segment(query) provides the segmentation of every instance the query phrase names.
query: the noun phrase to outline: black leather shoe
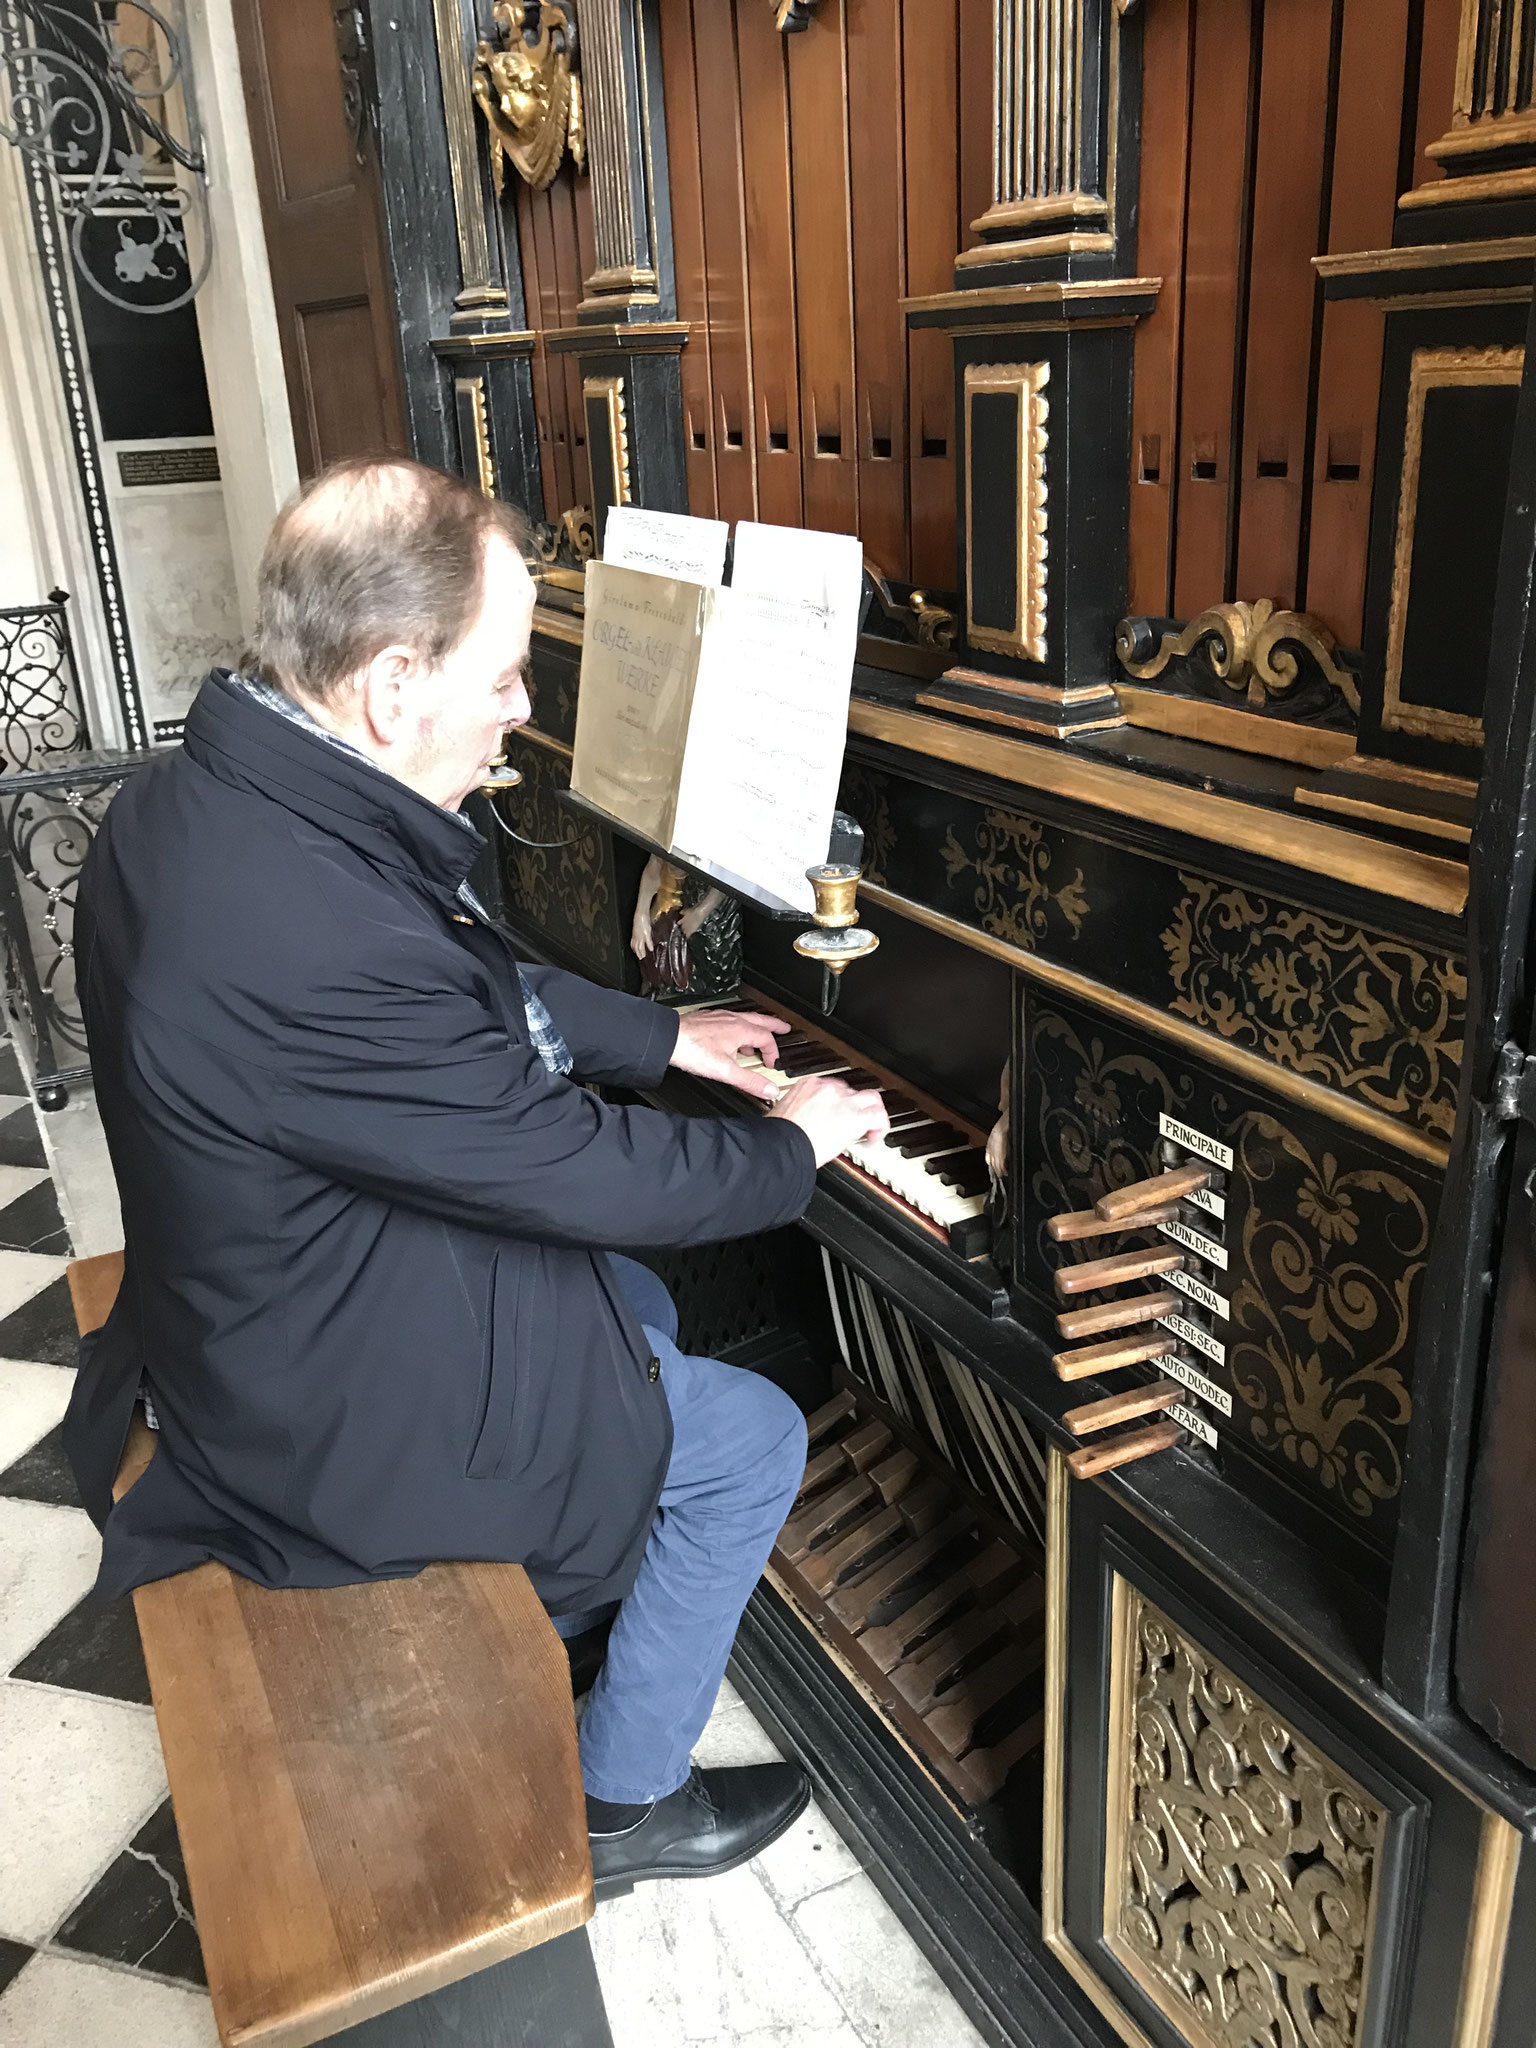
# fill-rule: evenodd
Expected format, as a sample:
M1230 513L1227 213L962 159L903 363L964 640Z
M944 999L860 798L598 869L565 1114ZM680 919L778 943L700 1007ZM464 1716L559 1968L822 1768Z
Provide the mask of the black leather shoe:
M629 1893L636 1882L667 1878L703 1877L727 1872L745 1863L780 1837L802 1813L810 1797L809 1780L796 1764L776 1763L709 1770L693 1769L685 1786L652 1806L644 1818L620 1833L590 1835L596 1897L600 1900Z

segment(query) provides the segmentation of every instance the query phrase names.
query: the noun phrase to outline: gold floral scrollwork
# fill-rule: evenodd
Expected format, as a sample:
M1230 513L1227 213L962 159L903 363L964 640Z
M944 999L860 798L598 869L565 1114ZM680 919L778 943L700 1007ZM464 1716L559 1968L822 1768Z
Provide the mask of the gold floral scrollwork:
M991 807L970 831L970 847L962 846L951 827L940 850L950 883L971 872L977 877L973 900L982 928L1032 952L1046 932L1053 907L1077 938L1089 909L1081 869L1053 889L1049 877L1053 857L1039 822L1016 817Z
M864 832L862 874L869 881L884 885L888 880L888 868L896 843L896 834L883 779L866 769L849 763L844 770L838 804L857 820Z
M1258 710L1296 690L1302 667L1292 647L1302 648L1355 714L1360 708L1358 685L1352 672L1336 658L1336 644L1326 625L1307 614L1278 610L1269 599L1218 604L1200 613L1180 630L1163 634L1154 649L1147 620L1132 618L1121 620L1116 637L1116 654L1126 672L1141 681L1154 680L1173 660L1201 649L1212 673L1236 694L1245 693L1248 707Z
M1407 1119L1419 1128L1448 1138L1454 1126L1467 993L1465 969L1457 959L1212 880L1180 873L1183 895L1161 940L1169 959L1173 1012L1287 1067Z
M615 968L618 952L616 912L605 849L596 827L581 825L559 800L564 778L549 753L510 734L507 755L524 775L520 788L500 800L518 837L498 835L507 895L514 913L551 934L596 967Z
M503 189L504 159L509 157L517 173L536 191L546 188L556 177L567 146L578 169L585 164L585 128L581 87L575 66L576 31L570 0L495 0L491 11L499 40L477 42L471 87L487 126L494 186L499 197Z
M1365 2038L1373 1909L1390 1815L1371 1795L1125 1580L1115 1579L1114 1715L1109 1736L1112 1786L1106 1860L1105 1938L1116 1958L1191 2048L1355 2048Z
M1233 1294L1229 1362L1235 1394L1248 1408L1253 1439L1298 1468L1360 1521L1370 1521L1400 1490L1411 1399L1403 1373L1410 1361L1414 1290L1424 1268L1431 1223L1423 1198L1404 1178L1370 1164L1346 1170L1331 1151L1318 1156L1267 1113L1253 1112L1243 1121L1238 1146L1238 1172L1250 1191Z

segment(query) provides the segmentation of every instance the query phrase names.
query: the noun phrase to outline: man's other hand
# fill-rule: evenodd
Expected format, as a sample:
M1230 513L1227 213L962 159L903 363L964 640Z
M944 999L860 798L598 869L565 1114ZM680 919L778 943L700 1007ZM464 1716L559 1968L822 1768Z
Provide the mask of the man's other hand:
M777 1100L782 1088L768 1074L776 1065L776 1038L791 1029L787 1022L758 1013L705 1009L681 1016L677 1041L669 1064L685 1072L727 1083L760 1100L771 1103ZM751 1063L743 1067L738 1056L748 1055Z
M880 1139L889 1132L889 1119L883 1098L876 1089L855 1090L834 1077L808 1077L792 1084L769 1115L795 1123L812 1142L818 1169L862 1139Z

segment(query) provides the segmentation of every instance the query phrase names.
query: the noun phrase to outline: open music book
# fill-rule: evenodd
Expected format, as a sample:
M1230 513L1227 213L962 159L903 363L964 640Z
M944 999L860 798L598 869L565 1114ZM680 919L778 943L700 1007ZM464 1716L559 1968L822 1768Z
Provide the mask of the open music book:
M737 526L732 584L697 579L723 555L724 524L647 514L632 547L616 509L609 514L604 561L588 564L581 681L571 790L654 844L743 886L747 894L809 912L814 901L804 870L826 859L841 768L860 603L863 552L857 537L742 523ZM669 533L668 529L707 528L708 534Z

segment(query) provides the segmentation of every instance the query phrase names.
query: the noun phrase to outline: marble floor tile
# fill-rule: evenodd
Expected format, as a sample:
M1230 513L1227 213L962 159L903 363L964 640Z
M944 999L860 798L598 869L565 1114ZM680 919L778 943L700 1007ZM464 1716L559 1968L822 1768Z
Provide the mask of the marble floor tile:
M0 1207L0 1247L69 1257L71 1247L51 1178L44 1172L36 1177L36 1184ZM22 1173L22 1169L0 1169L4 1173Z
M149 1709L0 1680L0 1844L0 1936L34 1943L48 1935L166 1795L165 1775L153 1716ZM63 2031L56 2040L78 2039Z
M850 2014L855 2015L860 2035L881 2048L984 2048L983 2041L868 1877L861 1872L804 1900L794 1911L791 1923Z
M722 1688L709 1722L694 1751L695 1759L701 1767L731 1767L779 1760L781 1753L744 1703L727 1682Z
M88 1693L149 1707L152 1697L131 1595L107 1601L84 1597L14 1666L10 1674L15 1680Z
M56 1426L7 1467L0 1469L0 1496L40 1501L62 1506L81 1507L80 1494L63 1448L63 1430ZM47 1375L51 1391L67 1392L72 1375L54 1366L35 1367L29 1364L28 1370ZM0 1361L0 1377L4 1376L5 1364Z
M49 1184L50 1178L45 1163L35 1167L13 1165L0 1158L0 1211L38 1186Z
M192 1913L186 1873L171 1803L167 1799L52 1938L55 1946L75 1950L205 1987L206 1983L200 1945Z
M601 1904L589 1929L616 2048L855 2048L860 2036L750 1868L707 1880L643 1885L630 1896Z
M33 1949L28 1945L0 1939L0 1993L11 1982L34 1953Z
M34 1956L0 1998L0 2048L219 2048L217 2031L206 1994L99 1964L54 1954Z
M67 1258L0 1248L0 1316L8 1319L12 1313L30 1302L51 1284L62 1279L67 1263ZM14 1353L0 1339L0 1355L19 1355Z
M860 1871L859 1861L814 1800L792 1828L757 1858L752 1866L783 1914L791 1911L804 1900Z
M0 1356L0 1473L56 1428L65 1412L74 1375L60 1370L55 1365Z
M0 1096L0 1164L15 1167L47 1167L47 1157L37 1125L37 1115L29 1099Z
M7 1037L0 1045L0 1090L6 1094L26 1098L28 1091L28 1084L18 1057L14 1041Z
M0 1356L40 1361L56 1366L75 1367L78 1357L78 1335L66 1278L61 1274L9 1314L0 1306ZM32 1254L0 1252L0 1282L4 1282L4 1260L28 1260L60 1270L67 1262L60 1260L46 1260Z
M0 1674L7 1673L77 1605L93 1582L100 1561L101 1539L83 1510L0 1497Z

